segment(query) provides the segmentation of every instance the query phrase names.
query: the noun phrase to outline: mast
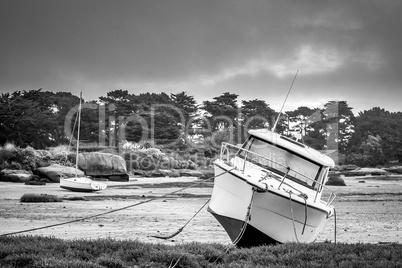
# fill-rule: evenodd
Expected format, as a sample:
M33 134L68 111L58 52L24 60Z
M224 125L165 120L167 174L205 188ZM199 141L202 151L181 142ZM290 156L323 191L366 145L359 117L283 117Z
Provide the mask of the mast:
M78 111L78 128L77 137L76 154L76 162L75 177L77 177L78 163L79 144L80 136L80 131L81 113L81 108L82 94L82 90L80 93L80 99Z
M296 78L299 71L298 69L294 77L292 82L285 99L283 103L277 118L273 127L271 130L273 132L275 132L276 127L281 115L283 109L289 95L294 83Z

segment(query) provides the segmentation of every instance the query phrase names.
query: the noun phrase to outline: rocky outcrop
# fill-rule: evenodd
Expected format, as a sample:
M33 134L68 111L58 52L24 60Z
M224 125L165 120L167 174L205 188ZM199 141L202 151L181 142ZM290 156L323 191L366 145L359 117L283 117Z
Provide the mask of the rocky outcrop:
M84 176L84 172L73 167L63 166L58 164L54 164L49 166L37 168L34 172L34 174L47 179L51 182L58 183L60 182L60 177L64 176L67 177Z
M203 172L197 170L183 169L181 170L180 171L180 176L195 177L203 177Z
M83 170L87 176L101 177L106 178L110 180L117 181L128 181L129 177L127 173L126 162L121 156L107 153L91 152L93 153L80 154L78 162L79 168Z
M357 169L344 172L342 172L342 174L349 177L352 176L357 176L380 175L387 175L388 172L386 170L379 168L357 168Z
M388 172L395 174L402 174L402 166L392 166L394 167L384 168L384 170L386 170Z

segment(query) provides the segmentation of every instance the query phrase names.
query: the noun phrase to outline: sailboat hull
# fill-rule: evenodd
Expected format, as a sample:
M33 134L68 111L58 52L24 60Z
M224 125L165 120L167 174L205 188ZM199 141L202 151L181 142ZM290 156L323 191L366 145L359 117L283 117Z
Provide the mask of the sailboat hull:
M225 229L233 243L240 247L247 247L278 243L293 242L311 242L316 239L330 213L331 208L323 206L322 204L316 206L310 202L304 202L299 197L286 194L282 191L277 191L274 189L268 189L265 191L259 191L247 181L248 178L238 170L229 170L229 167L215 163L215 174L223 174L216 177L210 203L208 210L218 221Z
M93 181L92 179L85 177L78 177L74 178L61 178L60 181L60 187L71 191L80 192L88 192L99 191L103 190L107 188L107 184L105 182L97 181Z

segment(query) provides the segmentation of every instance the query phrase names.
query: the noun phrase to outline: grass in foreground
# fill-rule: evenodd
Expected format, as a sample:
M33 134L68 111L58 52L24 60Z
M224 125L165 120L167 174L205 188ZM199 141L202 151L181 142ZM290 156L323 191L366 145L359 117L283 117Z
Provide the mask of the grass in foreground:
M0 237L0 267L190 267L247 267L251 268L262 267L400 267L402 260L402 244L387 244L383 245L367 244L336 244L326 243L298 244L292 243L273 246L265 246L248 249L239 249L232 246L219 244L188 243L174 246L108 239L88 240L65 240L48 237L34 236L13 236L9 237Z

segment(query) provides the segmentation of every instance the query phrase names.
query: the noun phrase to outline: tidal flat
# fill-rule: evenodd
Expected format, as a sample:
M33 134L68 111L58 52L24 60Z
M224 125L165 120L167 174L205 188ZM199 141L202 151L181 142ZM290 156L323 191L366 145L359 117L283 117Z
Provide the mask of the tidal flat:
M217 243L226 245L232 243L223 229L205 207L199 213L184 229L181 233L171 239L161 240L153 236L168 236L174 233L186 223L208 200L212 190L212 182L201 183L174 194L169 193L202 181L194 177L164 178L130 178L130 182L108 182L108 188L102 192L86 193L71 192L60 188L58 184L50 184L39 186L0 182L0 208L1 234L4 234L40 228L51 225L58 226L20 233L24 235L38 235L71 240L78 239L88 239L109 238L121 240L134 240L142 242L175 245L194 242L205 243ZM368 243L375 244L400 243L402 239L402 176L377 177L344 177L346 186L328 186L338 196L333 204L336 209L336 225L334 217L330 218L316 242L335 242L335 225L336 227L336 242L341 243ZM63 202L51 203L20 203L20 197L26 193L55 195L63 199ZM133 205L129 208L83 220L79 219L109 212ZM150 199L156 200L137 205Z

